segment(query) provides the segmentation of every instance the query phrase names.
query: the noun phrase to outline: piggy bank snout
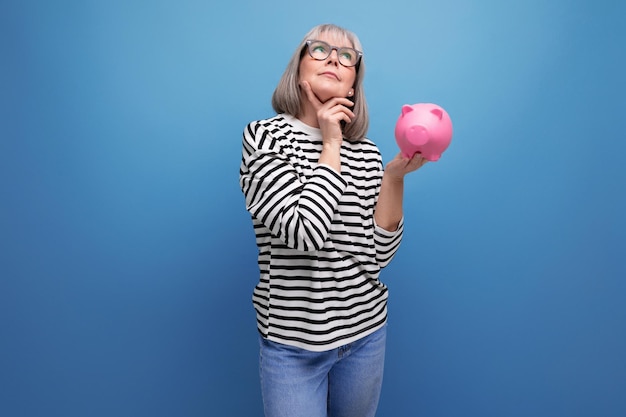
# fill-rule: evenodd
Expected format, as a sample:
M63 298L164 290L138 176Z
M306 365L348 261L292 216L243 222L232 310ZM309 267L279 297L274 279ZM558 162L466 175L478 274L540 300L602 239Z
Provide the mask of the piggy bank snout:
M423 145L428 142L429 138L429 134L428 130L425 126L419 125L411 125L406 133L406 137L411 144L419 146L419 145Z

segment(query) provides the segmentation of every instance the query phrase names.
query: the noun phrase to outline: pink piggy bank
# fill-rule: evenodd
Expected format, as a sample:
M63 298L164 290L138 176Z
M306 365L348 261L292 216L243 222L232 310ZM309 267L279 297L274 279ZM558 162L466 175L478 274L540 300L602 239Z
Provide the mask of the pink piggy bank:
M446 111L441 107L435 104L429 103L419 103L411 105L403 105L400 116L395 127L395 135L396 141L404 157L410 158L416 153L421 153L423 157L429 161L437 161L450 144L452 137L452 123L450 118Z

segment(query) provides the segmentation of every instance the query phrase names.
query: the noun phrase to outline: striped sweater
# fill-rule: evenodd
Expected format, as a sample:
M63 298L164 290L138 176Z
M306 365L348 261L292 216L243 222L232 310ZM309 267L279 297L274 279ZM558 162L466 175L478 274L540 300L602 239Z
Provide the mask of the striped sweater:
M374 211L381 184L383 170L381 154L375 144L368 139L352 142L344 140L341 150L341 174L324 164L318 164L322 143L320 130L309 126L289 115L280 114L271 118L250 123L244 128L240 181L247 209L251 215L258 248L260 279L253 292L252 300L256 311L258 328L263 337L273 341L314 351L328 350L350 343L375 331L386 324L388 289L379 279L380 272L392 259L400 244L403 228L403 220L395 232L386 231L375 224Z

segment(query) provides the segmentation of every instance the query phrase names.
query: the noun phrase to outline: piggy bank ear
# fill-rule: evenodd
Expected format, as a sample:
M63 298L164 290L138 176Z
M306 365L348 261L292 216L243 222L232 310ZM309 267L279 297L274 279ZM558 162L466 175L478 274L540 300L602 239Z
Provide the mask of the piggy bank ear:
M443 113L441 109L435 108L436 109L432 109L431 112L433 114L440 120L442 119L443 115Z
M412 106L406 104L402 106L401 112L402 116L403 116L409 112L413 111L414 110Z

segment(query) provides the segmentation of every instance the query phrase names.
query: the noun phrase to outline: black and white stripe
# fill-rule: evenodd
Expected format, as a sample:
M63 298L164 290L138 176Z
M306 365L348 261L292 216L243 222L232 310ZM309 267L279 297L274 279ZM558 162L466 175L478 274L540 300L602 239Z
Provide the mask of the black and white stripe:
M315 351L328 350L361 338L384 325L387 314L387 287L378 280L380 270L388 264L398 249L402 237L403 223L392 233L375 225L373 215L383 173L381 154L375 144L367 139L356 142L343 141L341 153L342 170L340 174L325 165L318 164L322 143L320 132L289 115L281 114L269 119L252 122L244 130L240 182L247 208L251 215L259 253L260 280L253 293L259 331L271 340Z

